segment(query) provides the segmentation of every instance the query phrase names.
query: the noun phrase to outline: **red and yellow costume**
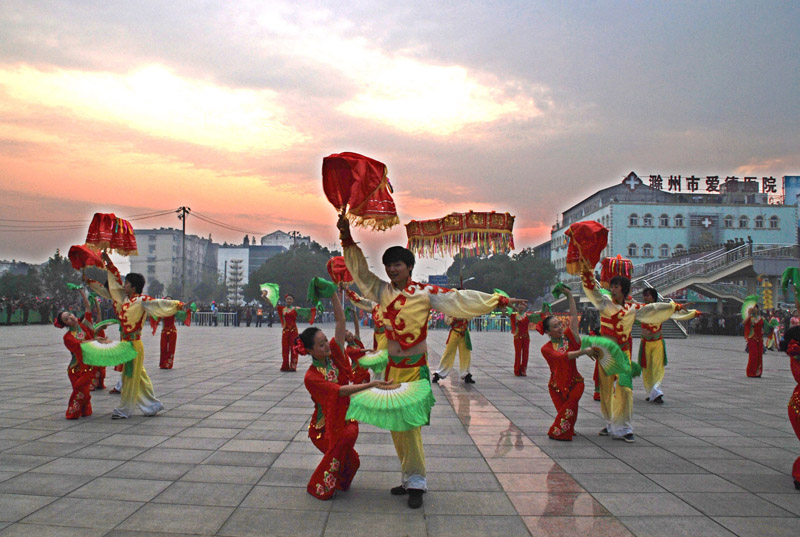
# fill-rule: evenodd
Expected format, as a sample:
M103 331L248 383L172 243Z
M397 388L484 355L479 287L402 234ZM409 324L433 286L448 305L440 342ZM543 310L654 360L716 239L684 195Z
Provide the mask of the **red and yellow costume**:
M404 354L416 347L422 352L411 355L390 355L384 379L393 382L408 382L424 378L430 380L426 342L429 315L432 308L454 317L474 317L508 305L508 299L498 294L493 295L471 290L458 291L415 282L409 280L404 288L398 290L392 283L383 281L371 271L361 250L350 238L342 241L346 265L364 297L375 302L379 305L387 338L396 344ZM425 462L420 426L407 431L391 433L397 454L401 464L403 486L413 489L427 489Z
M312 442L324 455L320 463L312 475L307 487L308 492L319 499L326 500L332 497L336 490L348 490L353 479L360 465L359 457L354 447L358 434L358 425L356 421L345 419L351 398L339 396L339 388L348 384L351 379L351 372L347 357L343 353L341 348L333 337L330 341L331 354L329 360L321 361L314 358L304 378L304 382L316 407L309 426L309 436Z
M445 316L445 323L450 325L450 329L443 354L442 354L439 365L435 373L441 378L446 378L454 366L456 354L458 351L459 361L459 374L462 379L466 377L470 373L471 353L472 348L469 331L469 320Z
M744 334L747 342L748 354L748 361L746 371L747 377L761 377L763 364L763 329L764 321L762 317L755 317L748 315L744 322Z
M601 327L600 334L615 341L625 353L629 361L631 360L632 342L630 337L633 325L636 319L643 323L660 324L667 320L675 311L680 309L680 305L673 302L658 302L646 305L635 303L628 299L622 304L617 304L608 296L600 292L600 285L590 270L584 270L581 274L583 289L587 297L598 310L601 317ZM620 437L632 433L633 394L630 388L618 385L616 375L608 376L600 366L598 373L600 392L601 413L607 422L607 430L610 435Z
M526 376L527 367L529 354L530 338L529 326L531 322L537 323L541 318L540 314L528 312L521 314L515 312L510 315L511 323L511 328L515 352L514 365L514 376Z
M177 336L177 330L175 324L175 315L162 318L163 322L160 343L160 360L159 367L163 369L172 369L173 367Z
M638 362L642 369L642 377L645 389L648 394L648 400L653 401L658 397L663 395L661 388L667 363L667 354L662 332L662 323L654 323L650 324L642 322L641 327L641 340L638 357ZM697 314L697 310L690 310L683 314L673 315L672 319L680 321L689 320L695 318Z
M296 322L299 308L292 306L287 306L279 305L277 309L282 328L282 362L281 371L297 371L298 356L297 352L294 348L294 343L298 336L298 330ZM309 324L313 324L316 312L316 308L311 308Z
M348 298L353 305L361 310L369 312L372 318L374 327L373 338L373 350L379 350L388 348L388 342L382 320L381 310L378 304L361 296L348 288L346 291Z
M577 419L579 402L584 390L584 379L579 373L576 366L576 360L568 358L567 353L582 348L579 340L568 327L562 338L553 339L541 347L541 352L550 367L551 374L548 386L551 398L557 411L555 420L548 432L548 436L555 439L571 441L574 434L574 427Z
M151 380L143 366L144 354L144 347L141 341L142 328L147 314L158 317L167 317L173 315L183 308L183 303L176 300L155 299L146 295L138 294L128 297L123 289L123 281L116 267L109 261L106 266L108 277L108 289L98 282L89 279L88 285L98 295L112 300L115 312L120 322L122 339L132 343L138 355L135 359L125 364L122 377L123 382L119 407L114 409L112 417L119 418L127 418L131 416L135 406L138 406L144 415L151 417L163 409L163 404L155 397Z
M66 347L71 353L72 357L67 370L69 379L72 385L72 393L69 399L66 415L66 419L77 419L82 416L92 416L91 397L90 393L97 378L97 372L95 367L84 364L82 354L81 343L95 338L92 326L92 316L88 311L76 327L72 327L63 335L63 340Z

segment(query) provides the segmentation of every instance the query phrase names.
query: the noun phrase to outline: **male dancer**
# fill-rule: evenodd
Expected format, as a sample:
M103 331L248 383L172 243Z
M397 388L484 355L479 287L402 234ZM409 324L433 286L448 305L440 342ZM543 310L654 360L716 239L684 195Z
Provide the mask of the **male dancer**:
M433 375L432 382L437 384L440 379L446 378L453 368L455 360L456 352L458 352L459 358L459 373L464 382L468 384L475 384L470 371L471 355L472 346L469 331L469 320L446 316L445 321L450 327L445 349L441 357L439 365Z
M162 317L173 315L185 305L181 302L174 300L155 299L142 294L145 284L145 278L141 274L131 273L126 276L124 283L118 271L107 254L103 253L108 282L108 288L96 281L88 279L84 274L84 281L98 295L112 300L115 312L121 324L123 340L132 342L134 348L137 352L137 357L125 365L122 377L122 389L120 406L113 411L111 419L123 419L131 417L135 405L139 407L145 416L154 416L165 407L155 396L152 383L143 366L144 354L144 347L141 341L142 327L147 314Z
M642 377L645 389L648 394L646 401L658 404L663 404L663 393L660 387L664 377L664 368L667 364L667 354L665 344L662 335L662 322L647 323L641 322L641 340L638 358L638 362L642 369ZM652 304L657 302L658 298L657 290L649 287L643 290L643 299L645 304ZM695 310L688 310L685 314L671 316L673 319L682 321L695 318L699 313Z
M410 250L397 246L388 249L383 253L382 261L390 282L383 281L371 271L361 250L352 239L347 218L342 214L337 222L347 268L364 297L379 304L388 340L389 361L385 373L385 381L405 382L429 378L426 343L429 313L432 307L446 314L457 317L474 317L511 304L515 305L526 301L469 290L458 291L414 282L411 278L416 258ZM424 452L420 426L407 431L391 433L402 471L402 484L390 490L393 495L408 495L408 506L419 509L423 502L422 496L427 488Z
M582 284L586 296L599 311L601 318L601 327L600 334L617 342L630 362L632 344L630 336L634 321L638 318L642 323L659 324L664 322L676 311L682 309L679 304L672 302L666 303L662 302L644 305L635 303L629 298L630 280L621 276L615 276L610 281L610 297L600 292L600 286L591 270L584 270L582 274ZM631 443L635 441L632 425L633 394L630 388L618 385L616 375L607 376L602 367L598 367L600 393L601 413L608 424L598 433L602 436L610 435L615 439Z

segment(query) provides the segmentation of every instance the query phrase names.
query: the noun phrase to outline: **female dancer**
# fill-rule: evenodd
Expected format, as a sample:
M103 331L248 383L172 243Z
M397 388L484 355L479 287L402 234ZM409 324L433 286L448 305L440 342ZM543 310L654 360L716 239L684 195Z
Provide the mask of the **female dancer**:
M286 305L279 305L277 309L282 328L282 362L281 371L296 371L298 359L298 355L294 347L294 343L298 336L298 330L296 322L299 308L294 307L294 296L286 293L285 298ZM316 310L311 307L309 324L313 324Z
M358 422L345 419L349 404L349 396L372 387L390 384L385 381L377 380L362 384L349 384L352 372L341 342L345 342L346 320L339 297L335 294L331 297L336 325L334 338L329 341L319 328L309 327L299 336L295 348L298 353L311 355L312 361L303 381L315 405L309 429L309 436L312 442L324 455L307 485L307 492L321 500L330 499L337 489L347 491L361 463L354 447L358 434Z
M763 346L763 329L764 321L760 314L758 306L751 307L744 322L744 333L747 341L748 353L748 361L746 371L747 377L759 378L762 374Z
M797 384L789 401L788 406L788 411L790 422L799 440L800 438L800 326L792 326L785 334L784 338L781 342L781 350L785 351L790 357L790 361L791 371ZM800 456L794 462L792 473L795 488L800 491ZM795 289L795 302L798 310L800 310L800 299L797 298L797 289Z
M90 393L97 377L97 372L95 367L84 364L82 354L81 343L96 338L92 326L92 319L91 308L84 289L79 290L83 301L85 312L82 318L78 319L74 314L64 311L57 314L54 323L57 328L69 328L63 337L64 343L73 356L67 371L73 390L69 400L65 419L77 419L82 416L92 416L92 410ZM102 341L107 341L103 337Z
M541 352L550 367L551 375L548 386L551 397L557 411L556 419L547 433L552 440L571 441L574 434L574 428L578 413L578 405L584 390L584 381L577 369L575 359L582 355L592 356L593 352L591 348L581 350L581 346L578 331L577 307L572 292L568 288L563 291L569 301L570 315L570 323L566 329L561 320L551 315L545 318L536 329L550 337L550 341L541 347Z

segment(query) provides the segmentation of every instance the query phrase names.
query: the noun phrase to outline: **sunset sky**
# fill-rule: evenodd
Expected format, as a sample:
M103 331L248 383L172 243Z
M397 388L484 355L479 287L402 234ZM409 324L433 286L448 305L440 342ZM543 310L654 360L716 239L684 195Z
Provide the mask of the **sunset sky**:
M508 211L516 215L515 237L519 248L546 241L557 214L597 190L619 182L627 174L800 175L800 2L716 2L362 1L340 2L53 1L5 0L0 7L0 258L42 262L56 250L82 241L93 212L113 212L123 217L185 206L230 225L257 233L298 230L327 246L335 242L335 213L322 194L320 169L324 155L353 150L386 163L401 220L433 218L468 209ZM186 231L221 241L240 242L244 233L215 227L190 216ZM381 234L353 233L376 249L406 241L403 227ZM175 216L133 221L136 227L180 226Z

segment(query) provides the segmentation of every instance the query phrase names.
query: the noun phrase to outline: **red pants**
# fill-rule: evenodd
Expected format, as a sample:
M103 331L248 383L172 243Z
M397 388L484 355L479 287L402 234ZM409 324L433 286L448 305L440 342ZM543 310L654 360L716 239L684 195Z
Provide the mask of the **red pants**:
M763 343L760 337L748 340L748 361L746 371L747 377L760 377L762 373Z
M788 409L789 418L795 433L800 441L800 384L794 390L789 402ZM792 473L792 475L795 481L800 482L800 457L798 457L794 463Z
M548 386L551 398L557 411L557 415L553 424L549 429L548 436L560 440L571 440L574 434L574 428L578 413L578 405L584 390L584 382L577 382L567 391L559 391L551 385Z
M282 334L282 365L280 369L282 371L296 371L298 360L298 355L294 348L295 339L299 336L296 328L292 330L284 330Z
M73 390L69 400L66 415L66 419L77 419L82 416L90 416L92 413L91 402L90 404L91 396L90 392L96 377L96 373L95 368L86 366L79 366L74 369L68 369L68 374Z
M515 358L514 363L514 372L515 376L526 376L526 372L528 361L528 357L530 342L530 338L518 337L514 337Z
M598 369L598 365L597 361L595 361L593 377L594 387L593 399L599 402L600 398L599 376Z
M177 333L177 329L162 329L160 346L161 350L159 367L163 369L172 369L174 361L174 356L176 347Z
M345 491L349 489L351 483L360 465L360 459L354 448L358 435L358 425L354 422L348 422L332 446L328 445L327 435L323 434L322 438L316 441L312 440L316 447L324 453L322 460L312 475L307 487L308 493L324 501L331 498L337 489Z

